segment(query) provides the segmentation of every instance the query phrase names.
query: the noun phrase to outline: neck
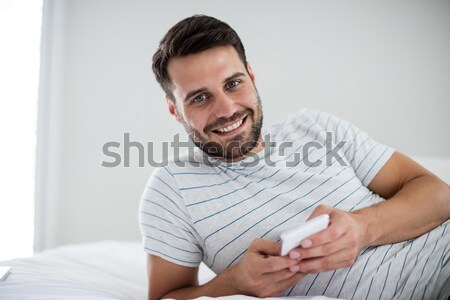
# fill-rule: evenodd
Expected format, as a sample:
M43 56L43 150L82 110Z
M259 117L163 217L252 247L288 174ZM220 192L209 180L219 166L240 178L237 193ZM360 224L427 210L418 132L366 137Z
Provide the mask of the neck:
M219 160L223 162L233 162L240 161L246 158L256 154L264 150L264 143L261 135L260 135L256 146L250 151L244 155L238 157L228 158L216 158Z

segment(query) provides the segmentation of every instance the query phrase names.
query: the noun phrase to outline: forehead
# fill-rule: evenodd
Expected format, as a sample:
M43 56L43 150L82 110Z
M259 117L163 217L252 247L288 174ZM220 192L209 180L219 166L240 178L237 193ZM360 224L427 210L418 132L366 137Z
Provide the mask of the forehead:
M222 46L213 48L197 53L186 56L173 58L168 65L168 72L172 82L174 93L181 92L187 92L190 90L200 88L207 88L211 85L217 84L218 82L222 83L224 79L237 72L241 72L247 74L246 69L237 52L232 46Z

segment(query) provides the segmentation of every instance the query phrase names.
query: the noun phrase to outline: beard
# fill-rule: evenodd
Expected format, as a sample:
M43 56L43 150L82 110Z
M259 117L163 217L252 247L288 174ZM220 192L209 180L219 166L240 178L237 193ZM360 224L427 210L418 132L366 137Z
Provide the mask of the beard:
M256 92L256 111L248 108L237 112L228 118L219 118L212 124L206 126L203 134L196 129L191 127L185 122L182 122L192 142L205 153L211 157L217 158L232 159L243 157L255 148L258 144L260 137L263 119L261 100ZM242 118L244 116L246 116L244 122L246 123L251 120L252 124L250 130L226 139L222 143L210 140L205 137L209 132L213 132L210 129L219 127L223 125L235 122Z

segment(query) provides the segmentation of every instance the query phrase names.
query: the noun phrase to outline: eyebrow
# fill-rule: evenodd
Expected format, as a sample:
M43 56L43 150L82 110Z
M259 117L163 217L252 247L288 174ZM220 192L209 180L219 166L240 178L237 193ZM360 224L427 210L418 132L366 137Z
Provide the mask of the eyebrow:
M199 93L207 91L207 88L205 87L201 87L203 88L196 89L189 92L188 92L183 101L185 102L187 101L193 96ZM245 76L246 75L242 72L237 72L224 79L224 83L225 83L233 79L241 76Z

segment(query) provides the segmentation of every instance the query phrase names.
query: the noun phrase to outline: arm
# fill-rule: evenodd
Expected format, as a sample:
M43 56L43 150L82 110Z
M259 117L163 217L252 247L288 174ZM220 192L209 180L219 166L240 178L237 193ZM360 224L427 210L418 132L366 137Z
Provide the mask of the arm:
M433 229L450 218L450 189L448 185L430 172L406 156L396 152L376 176L369 185L369 189L389 200L370 207L354 212L362 218L367 229L364 242L367 246L398 242L417 237Z
M299 253L303 260L299 265L302 272L313 273L351 266L363 247L397 242L415 238L429 231L450 218L450 189L448 185L414 161L396 151L367 187L387 200L370 207L365 208L352 212L348 212L322 205L315 210L311 217L325 213L330 214L330 226L325 230L303 241L302 247L291 251L291 257L296 257Z
M277 256L280 251L280 243L263 240L255 240L238 263L230 267L209 282L203 285L199 285L197 280L198 272L198 268L186 267L175 264L153 255L148 254L149 300L158 299L165 297L179 299L190 299L202 296L210 296L214 297L238 294L254 295L259 297L263 297L279 295L287 288L292 286L302 278L304 274L289 271L289 268L298 262L289 258Z

